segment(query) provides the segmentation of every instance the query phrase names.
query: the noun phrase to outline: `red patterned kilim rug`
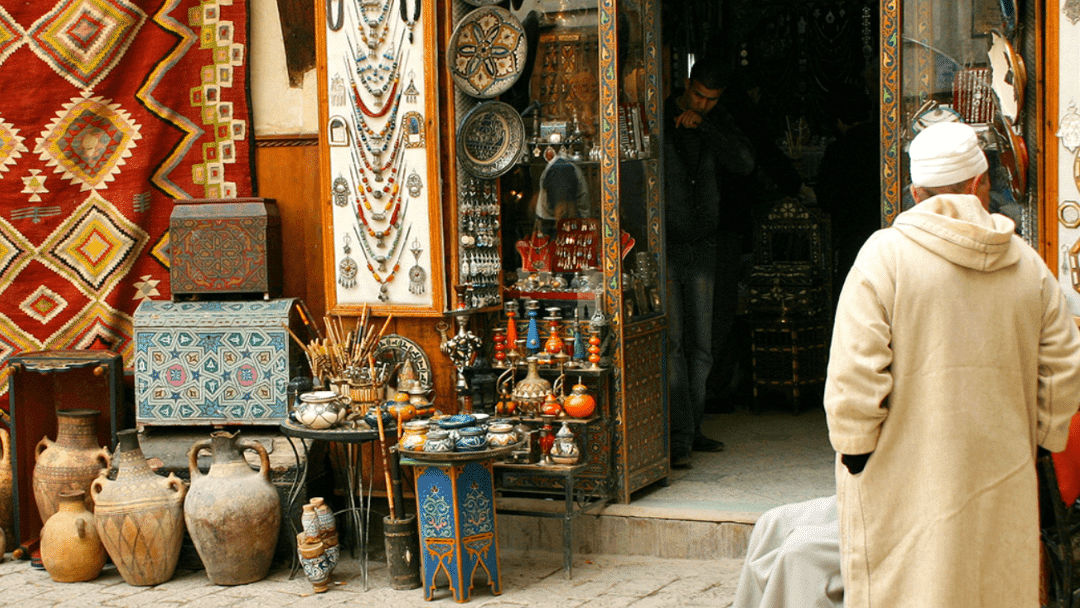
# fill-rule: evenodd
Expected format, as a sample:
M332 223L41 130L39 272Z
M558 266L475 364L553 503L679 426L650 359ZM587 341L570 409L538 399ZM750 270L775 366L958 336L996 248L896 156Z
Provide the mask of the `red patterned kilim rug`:
M131 365L133 311L144 298L168 299L168 222L173 199L252 196L251 151L247 75L247 9L245 0L0 0L0 193L0 391L7 392L7 358L20 352L56 348L100 348L120 352Z

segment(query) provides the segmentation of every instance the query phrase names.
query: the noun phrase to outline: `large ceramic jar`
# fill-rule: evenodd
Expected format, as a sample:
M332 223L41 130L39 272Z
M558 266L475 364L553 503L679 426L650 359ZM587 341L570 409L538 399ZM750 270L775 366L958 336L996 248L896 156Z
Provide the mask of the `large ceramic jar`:
M254 582L265 578L269 571L277 540L281 515L279 494L270 480L270 465L267 450L257 441L236 438L238 434L219 431L211 434L211 438L195 443L189 451L189 466L191 485L184 502L184 511L187 528L210 581L218 585L236 585ZM201 450L210 450L213 458L209 473L203 474L199 468L197 459ZM241 453L246 450L256 451L260 459L260 469L254 472Z
M105 564L106 552L96 530L94 514L86 509L83 490L61 492L58 496L58 510L45 523L41 531L40 548L42 564L53 579L58 582L79 582L91 580L97 577Z
M35 465L32 476L32 483L35 501L43 523L47 522L48 518L57 511L59 494L66 490L83 492L88 510L93 511L93 501L89 494L90 485L102 471L110 466L110 453L108 448L98 446L96 427L100 411L88 409L61 409L56 412L58 426L57 441L53 441L47 437L41 439L35 449Z
M4 552L14 550L17 544L17 539L14 534L13 481L12 465L10 449L10 436L8 430L0 428L0 448L3 452L0 458L0 528L3 532L6 539L4 545L0 545L0 551Z
M115 481L103 474L91 484L91 493L95 503L94 513L98 532L111 559L126 582L131 585L142 586L156 585L171 580L178 561L184 533L183 504L187 489L183 482L172 473L166 479L151 470L141 449L136 429L118 432L119 443L116 456L117 472Z

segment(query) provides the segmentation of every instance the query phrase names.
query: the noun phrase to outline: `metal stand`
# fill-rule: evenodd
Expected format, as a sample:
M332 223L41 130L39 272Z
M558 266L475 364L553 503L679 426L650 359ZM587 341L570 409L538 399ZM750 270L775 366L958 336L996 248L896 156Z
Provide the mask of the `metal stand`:
M370 517L370 491L366 506L363 497L363 477L360 470L362 444L378 440L378 431L367 429L362 430L343 428L334 428L322 430L313 430L287 420L280 423L280 430L286 437L299 439L304 452L303 464L300 463L300 456L294 441L289 441L301 469L288 493L290 506L288 512L292 515L298 508L298 503L306 486L308 470L308 440L334 442L343 445L346 458L346 508L336 512L334 516L347 513L353 533L352 557L356 557L357 548L360 552L361 569L365 592L368 588L368 570L367 555L368 525ZM294 550L290 578L294 578L299 568L299 558ZM293 532L293 540L299 529L291 516L289 522Z

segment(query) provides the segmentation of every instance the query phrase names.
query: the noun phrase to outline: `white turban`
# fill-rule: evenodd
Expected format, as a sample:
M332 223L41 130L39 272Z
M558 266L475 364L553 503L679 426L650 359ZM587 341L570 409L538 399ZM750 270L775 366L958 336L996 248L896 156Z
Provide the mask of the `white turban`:
M956 122L935 123L921 131L912 141L909 148L911 182L914 186L930 188L958 184L987 171L988 165L985 155L979 145L977 133L967 124Z

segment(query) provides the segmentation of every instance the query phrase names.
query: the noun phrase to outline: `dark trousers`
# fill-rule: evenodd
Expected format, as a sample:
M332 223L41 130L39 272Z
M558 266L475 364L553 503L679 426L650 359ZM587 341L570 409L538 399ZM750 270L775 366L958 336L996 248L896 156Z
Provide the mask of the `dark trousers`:
M668 334L667 341L669 401L672 452L691 450L694 438L700 431L706 401L706 382L712 369L714 357L712 350L714 332L725 339L730 332L737 303L738 246L734 240L724 238L719 244L669 245L667 254L668 304ZM726 294L715 293L718 309L714 318L714 291L719 288Z

